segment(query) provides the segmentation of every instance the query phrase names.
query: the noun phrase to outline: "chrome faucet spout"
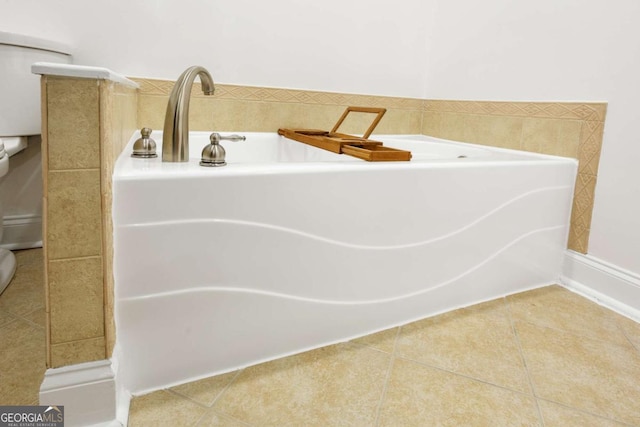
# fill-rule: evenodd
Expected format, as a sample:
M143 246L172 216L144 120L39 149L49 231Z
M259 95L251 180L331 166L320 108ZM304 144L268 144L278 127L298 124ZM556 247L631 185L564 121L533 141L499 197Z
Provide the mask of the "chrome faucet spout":
M208 71L204 68L200 66L192 66L183 72L176 82L171 92L167 106L164 125L162 148L162 162L187 162L189 158L189 104L192 86L197 76L200 77L202 90L205 95L213 95L215 89L213 79Z

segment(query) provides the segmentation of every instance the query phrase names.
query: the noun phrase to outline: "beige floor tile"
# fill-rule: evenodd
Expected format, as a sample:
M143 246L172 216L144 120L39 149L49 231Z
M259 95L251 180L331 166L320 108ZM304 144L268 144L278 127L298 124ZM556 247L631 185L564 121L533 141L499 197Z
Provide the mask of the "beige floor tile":
M11 322L16 321L17 317L8 312L6 309L0 309L0 327L1 327Z
M603 341L586 338L567 332L535 325L525 322L517 322L516 327L532 382L537 396L607 418L640 426L640 355L629 344L622 346Z
M44 307L44 283L43 268L28 268L18 269L12 281L0 297L0 311L7 311L15 315L21 316L32 312L40 308Z
M388 353L392 353L394 348L395 343L399 328L392 328L377 333L371 334L351 341L366 346Z
M238 371L216 376L170 388L171 390L207 406L211 406L215 400L220 394L231 382L238 374Z
M40 308L35 310L22 316L22 318L35 324L36 325L44 328L46 323L46 318L45 307Z
M539 400L538 402L544 421L546 427L622 427L626 425L614 421L594 416L583 412L550 402Z
M34 266L38 268L43 268L43 252L42 248L36 248L34 249L21 250L13 251L15 256L16 256L17 266L19 268L27 266Z
M381 410L380 419L380 426L489 426L541 426L534 397L522 394L408 361L396 359Z
M308 352L245 369L217 401L213 407L215 411L245 422L262 426L292 426L373 425L376 415L389 365L390 355L364 347L345 343Z
M628 339L634 346L640 352L640 323L623 316L619 315L617 317L617 323L620 328Z
M587 337L608 341L620 344L627 343L626 338L617 326L615 313L608 310L592 302L585 298L559 286L550 286L506 297L514 320L522 320L542 326L559 329Z
M0 328L0 343L2 343L2 351L0 351L0 404L7 405L27 405L38 397L39 388L45 372L45 339L43 330L21 319L17 320Z
M526 371L513 329L502 299L469 308L458 310L404 326L401 330L396 350L396 356L405 358L461 374L526 393L531 391Z
M249 424L247 424L218 413L214 411L211 411L204 415L198 424L197 423L198 427L241 427L252 426Z
M170 427L179 426L194 426L206 412L206 409L187 399L164 390L138 397L132 399L129 414L128 427L144 426L142 427L151 426L157 427L164 426Z

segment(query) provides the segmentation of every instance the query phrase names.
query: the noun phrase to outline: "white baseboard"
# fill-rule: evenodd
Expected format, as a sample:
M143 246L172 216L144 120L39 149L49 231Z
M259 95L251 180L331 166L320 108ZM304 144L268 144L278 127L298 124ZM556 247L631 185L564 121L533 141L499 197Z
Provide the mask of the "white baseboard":
M594 257L567 250L565 254L565 259L561 281L563 285L619 313L640 322L640 276L634 273Z
M40 388L40 405L64 405L65 426L108 426L113 427L123 425L116 420L116 402L115 377L110 360L100 360L100 361L84 363L47 370Z
M10 216L5 216L3 220L3 231L2 240L0 243L0 247L11 250L26 249L42 247L42 217L39 215L14 215Z

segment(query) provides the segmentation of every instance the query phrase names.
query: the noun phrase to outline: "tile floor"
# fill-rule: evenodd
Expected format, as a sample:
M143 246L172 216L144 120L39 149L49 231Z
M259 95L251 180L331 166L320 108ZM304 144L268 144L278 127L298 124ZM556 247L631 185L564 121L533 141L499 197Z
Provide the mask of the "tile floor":
M13 280L0 296L0 405L37 405L39 389L45 372L45 321L42 248L29 250L13 251L17 259L17 269Z
M131 403L129 426L369 426L640 426L640 325L559 286L551 286L459 310L355 340L134 398Z
M343 425L376 426L640 426L640 325L556 285L459 310L355 340L134 398L130 410L129 426L326 426ZM44 305L41 249L16 252L19 268L13 282L0 297L0 405L37 404L39 386L45 370Z

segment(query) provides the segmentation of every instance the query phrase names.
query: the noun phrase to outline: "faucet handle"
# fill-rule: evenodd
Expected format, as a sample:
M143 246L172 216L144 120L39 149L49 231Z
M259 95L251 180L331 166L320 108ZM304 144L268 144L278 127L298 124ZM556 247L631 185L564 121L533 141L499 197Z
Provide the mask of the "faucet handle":
M237 141L245 141L247 137L235 134L231 135L221 135L215 132L210 135L210 140L212 144L216 144L220 141L222 140Z
M202 154L200 165L208 167L217 167L226 165L225 159L226 153L225 149L218 143L222 140L239 141L247 140L245 136L233 134L234 135L224 136L214 132L210 136L210 144L204 147Z

